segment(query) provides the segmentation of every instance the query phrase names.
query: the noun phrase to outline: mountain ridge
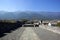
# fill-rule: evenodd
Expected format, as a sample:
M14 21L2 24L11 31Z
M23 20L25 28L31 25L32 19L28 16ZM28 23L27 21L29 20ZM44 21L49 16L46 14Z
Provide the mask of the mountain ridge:
M60 12L30 12L32 11L28 12L27 11L25 12L7 12L3 11L5 12L1 11L0 12L0 21L1 19L3 20L7 19L6 20L10 19L14 19L18 20L23 18L30 19L34 19L32 18L39 19L48 19L46 20L51 19L60 19Z

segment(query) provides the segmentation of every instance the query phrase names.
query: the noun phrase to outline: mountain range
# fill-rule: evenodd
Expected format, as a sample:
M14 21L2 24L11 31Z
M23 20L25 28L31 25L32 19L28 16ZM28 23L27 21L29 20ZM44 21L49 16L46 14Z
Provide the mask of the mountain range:
M21 12L20 11L14 12L10 12L0 11L0 20L4 20L15 19L15 20L24 19L24 18L27 19L38 19L49 20L56 19L60 20L60 12L35 12L31 11Z

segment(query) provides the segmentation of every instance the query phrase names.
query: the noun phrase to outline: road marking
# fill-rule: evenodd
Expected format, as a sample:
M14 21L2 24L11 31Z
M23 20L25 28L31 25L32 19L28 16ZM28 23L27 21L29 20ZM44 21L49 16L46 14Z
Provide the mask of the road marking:
M27 27L20 38L20 40L40 40L40 39L37 35L33 30L31 27Z

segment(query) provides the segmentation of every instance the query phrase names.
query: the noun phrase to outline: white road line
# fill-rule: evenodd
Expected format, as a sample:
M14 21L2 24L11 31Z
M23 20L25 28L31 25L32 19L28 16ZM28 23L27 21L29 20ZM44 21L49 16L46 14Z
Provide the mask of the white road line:
M40 39L37 35L33 30L31 27L27 27L20 38L20 40L40 40Z

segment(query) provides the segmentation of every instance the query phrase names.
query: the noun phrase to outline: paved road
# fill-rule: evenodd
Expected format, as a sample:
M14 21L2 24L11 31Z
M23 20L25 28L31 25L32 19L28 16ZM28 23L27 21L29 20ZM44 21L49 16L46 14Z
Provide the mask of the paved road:
M21 27L19 28L14 31L10 33L6 33L7 35L1 38L0 39L1 40L19 40L22 34L25 29L25 27Z
M11 33L7 33L9 34L5 36L1 38L0 39L1 40L60 40L60 34L55 33L47 30L45 29L43 29L39 27L22 27L20 28L15 31Z
M60 34L59 34L49 31L48 30L37 27L36 27L32 29L34 30L34 32L39 36L40 40L60 40Z
M25 27L25 30L20 38L20 40L40 40L40 39L31 27L27 27L26 29Z

